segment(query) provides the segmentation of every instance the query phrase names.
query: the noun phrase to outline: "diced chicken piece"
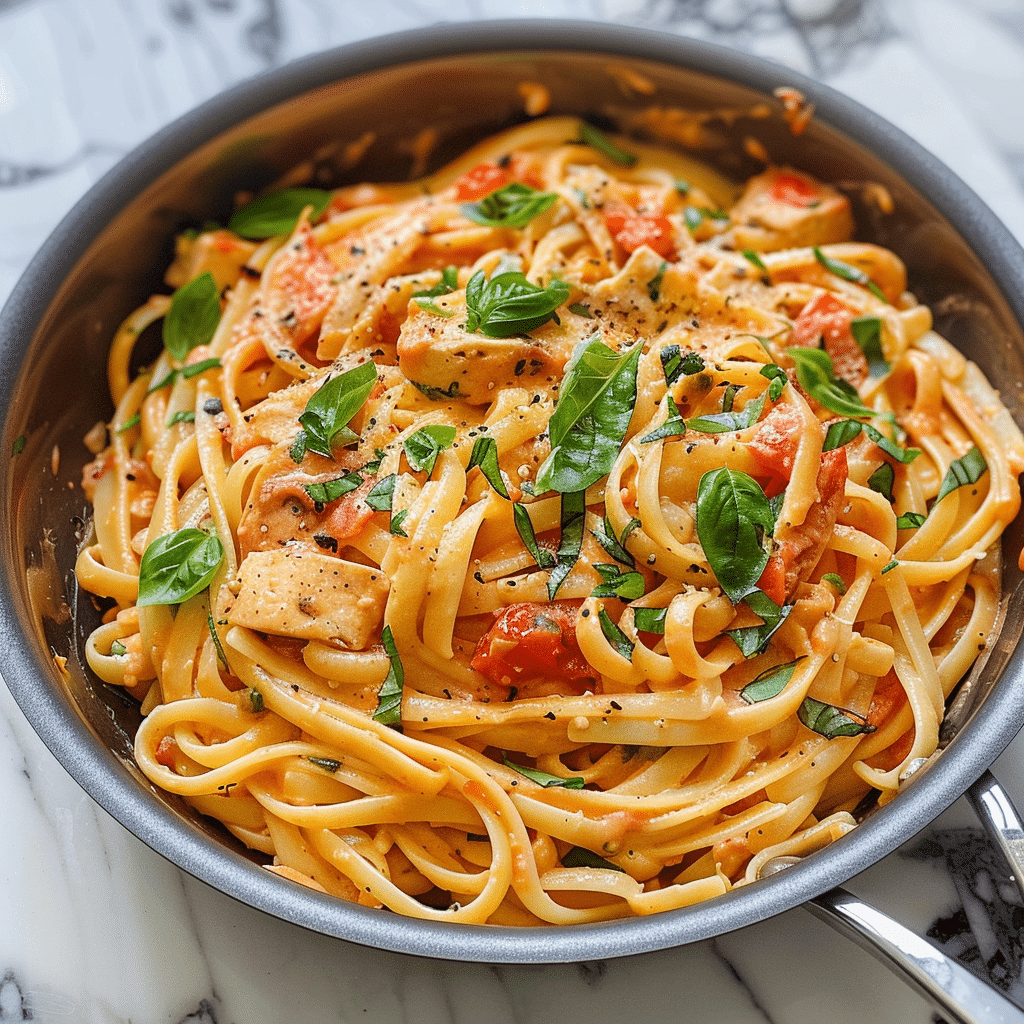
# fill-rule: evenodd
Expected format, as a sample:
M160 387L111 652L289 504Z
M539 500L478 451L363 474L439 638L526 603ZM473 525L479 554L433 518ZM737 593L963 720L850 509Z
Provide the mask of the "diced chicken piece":
M177 236L175 259L166 272L165 282L172 287L177 288L208 271L213 275L219 291L235 283L239 276L242 267L257 248L256 243L244 239L225 229L205 231L193 238L184 234Z
M817 181L809 175L787 168L772 168L749 180L740 199L730 212L735 248L766 252L790 248L820 245L845 241L852 237L854 226L849 200L835 189Z
M237 580L239 595L225 614L229 623L267 633L327 642L336 641L353 650L365 650L376 635L382 620L390 584L381 569L326 556L300 545L295 545L274 551L252 552L241 564Z

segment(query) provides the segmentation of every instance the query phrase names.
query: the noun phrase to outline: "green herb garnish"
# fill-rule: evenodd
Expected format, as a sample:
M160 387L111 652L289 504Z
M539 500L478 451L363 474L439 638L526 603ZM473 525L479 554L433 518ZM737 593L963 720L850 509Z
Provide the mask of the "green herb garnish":
M194 528L184 528L159 537L147 546L140 564L138 606L182 604L208 587L220 566L224 556L224 549L218 537Z
M325 190L310 188L291 188L256 198L233 213L227 226L230 230L247 239L260 240L291 232L297 224L299 216L306 207L312 207L311 219L317 219L326 211L331 199L331 193Z
M477 202L462 205L462 212L469 219L479 224L496 227L523 228L537 216L551 207L559 197L555 192L541 192L521 183L513 182L485 196Z
M401 708L403 692L404 676L403 666L394 641L391 628L388 624L382 631L381 640L390 661L388 673L378 693L378 704L373 716L373 720L401 732Z
M936 503L948 494L962 486L976 483L988 468L987 462L978 448L974 447L963 456L952 461L943 479L936 499Z
M558 307L564 304L570 293L569 285L562 281L553 280L545 287L531 284L520 271L506 271L487 279L481 269L471 277L466 287L466 303L467 313L466 330L470 333L481 333L489 337L502 338L531 331L541 326L553 317Z
M545 788L559 787L569 789L582 789L585 783L584 779L579 776L562 777L556 776L531 768L518 765L509 760L507 754L503 751L502 759L505 766Z
M493 437L479 437L475 441L467 468L467 472L475 467L479 468L494 490L503 498L511 499L500 471L497 454L497 444Z
M579 556L584 532L586 508L585 491L566 492L561 495L560 523L561 531L560 541L555 564L551 569L547 586L549 600L553 601L560 586L575 564Z
M593 566L596 571L601 575L603 582L592 590L591 596L598 598L614 597L626 601L634 600L642 596L645 591L645 579L638 571L631 571L623 572L618 564L600 563Z
M813 251L816 259L827 271L849 282L856 283L868 288L873 294L883 302L887 302L884 294L881 290L868 276L865 272L858 268L839 260L833 259L825 255L819 247L814 247Z
M362 407L377 381L377 366L371 361L329 378L309 399L299 420L303 429L293 445L292 459L299 462L307 449L333 460L333 447L350 443L358 439L358 435L348 427L348 423ZM301 449L298 459L294 458Z
M163 320L162 335L164 345L173 357L180 361L184 360L193 348L209 343L217 328L221 315L218 287L211 272L207 271L178 289L173 293L170 306Z
M797 659L788 663L771 668L761 673L753 680L741 689L739 694L742 699L749 704L756 703L776 697L782 692L791 679L800 660Z
M454 426L439 424L433 424L421 428L405 440L404 448L409 464L414 470L426 472L429 476L432 472L441 451L452 447L457 432Z
M612 161L622 166L631 167L637 163L638 157L621 149L610 140L603 132L584 121L580 125L580 142L598 151Z
M807 697L798 708L797 714L800 721L809 729L829 739L859 735L875 731L875 726L868 724L865 718L853 712Z

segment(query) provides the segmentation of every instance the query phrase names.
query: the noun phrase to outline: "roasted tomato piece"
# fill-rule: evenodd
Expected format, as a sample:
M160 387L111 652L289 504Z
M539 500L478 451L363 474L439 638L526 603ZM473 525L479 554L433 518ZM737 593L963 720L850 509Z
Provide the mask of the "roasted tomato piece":
M869 372L867 360L853 335L851 324L853 319L851 311L833 296L827 293L820 293L806 304L794 322L791 345L816 348L823 339L825 350L832 360L835 377L845 380L857 388L867 377Z
M749 445L758 467L760 476L764 478L763 487L767 496L774 497L786 487L790 479L801 436L802 418L796 410L784 405L775 405L761 423Z
M510 688L515 687L521 696L525 686L534 683L550 684L537 692L575 694L583 693L596 678L596 673L583 656L576 639L575 628L581 600L564 600L548 604L528 602L511 605L496 614L495 622L478 643L471 663L473 668L489 678L493 682Z
M628 254L645 245L666 258L672 254L674 249L672 224L663 216L640 215L622 203L606 210L605 219L609 232L615 240Z
M460 177L455 183L456 193L456 199L461 202L470 202L478 200L492 193L510 182L511 176L507 169L492 163L481 163Z
M814 182L808 179L791 174L782 173L778 175L772 186L771 193L772 198L780 202L799 207L810 207L821 201L822 196L819 189Z

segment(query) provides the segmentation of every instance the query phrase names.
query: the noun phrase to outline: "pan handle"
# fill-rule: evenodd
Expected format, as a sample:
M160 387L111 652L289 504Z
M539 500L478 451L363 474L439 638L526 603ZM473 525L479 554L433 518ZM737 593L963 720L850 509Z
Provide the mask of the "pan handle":
M951 1024L1024 1024L1024 1012L994 988L910 930L840 887L809 901L807 907L818 917L852 939L913 986L939 1009ZM986 771L966 794L993 840L1006 857L1016 883L1024 898L1024 826L1011 801L990 772Z

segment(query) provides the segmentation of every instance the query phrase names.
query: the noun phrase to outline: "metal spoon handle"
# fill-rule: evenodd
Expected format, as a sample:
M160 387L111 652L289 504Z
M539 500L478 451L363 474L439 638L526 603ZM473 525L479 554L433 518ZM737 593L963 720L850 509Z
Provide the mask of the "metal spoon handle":
M958 963L941 952L925 940L852 894L840 888L835 888L810 901L808 907L815 915L852 939L914 987L938 1008L951 1024L1024 1024L1024 1012L995 989L979 979Z
M990 837L1002 852L1011 870L1012 876L1024 902L1024 824L1008 796L991 773L988 769L967 791L967 797Z

